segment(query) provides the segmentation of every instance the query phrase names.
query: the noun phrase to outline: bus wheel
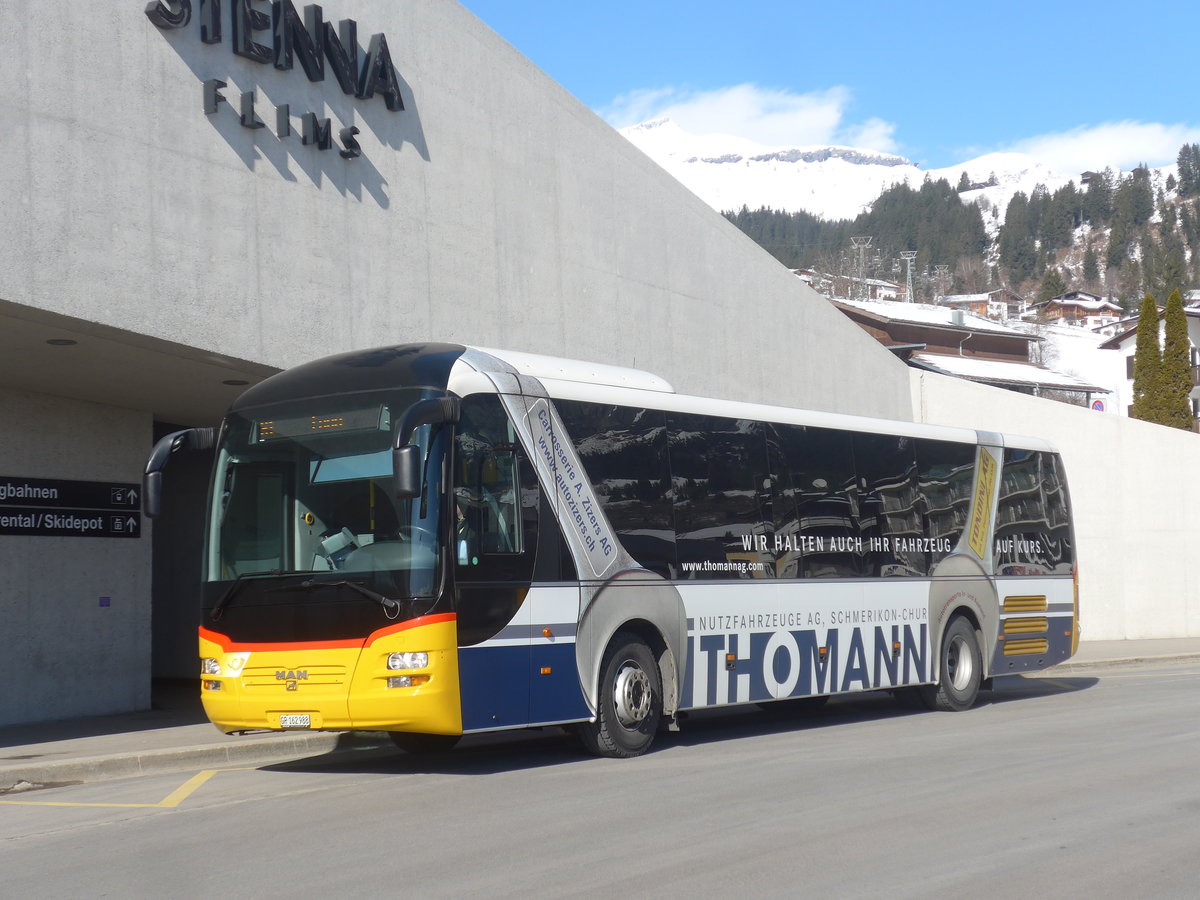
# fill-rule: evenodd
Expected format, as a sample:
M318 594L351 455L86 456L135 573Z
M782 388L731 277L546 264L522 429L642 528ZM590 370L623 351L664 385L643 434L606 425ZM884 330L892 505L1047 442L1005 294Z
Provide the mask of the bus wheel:
M417 755L432 755L450 751L460 740L461 735L447 735L401 732L388 732L390 738L395 746L408 754Z
M922 700L929 709L944 711L962 711L974 706L982 683L982 658L974 627L965 617L958 616L951 621L943 634L939 665L939 684L920 687Z
M582 724L578 732L586 749L596 755L618 758L639 756L648 750L658 727L662 706L661 679L657 664L649 648L634 635L622 632L614 636L601 664L597 718L595 722Z

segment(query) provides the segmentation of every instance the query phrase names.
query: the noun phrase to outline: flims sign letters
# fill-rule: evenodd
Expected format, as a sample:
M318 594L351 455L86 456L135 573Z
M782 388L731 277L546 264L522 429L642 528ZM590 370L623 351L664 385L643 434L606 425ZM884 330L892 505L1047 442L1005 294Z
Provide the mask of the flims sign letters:
M309 82L324 82L328 72L343 93L367 102L378 96L391 112L404 111L398 76L384 34L372 35L363 54L359 52L356 21L344 18L336 26L324 20L322 8L316 4L305 5L302 16L291 0L185 0L153 0L145 6L145 14L154 25L167 32L187 29L194 16L199 19L199 39L206 44L222 44L227 36L234 55L284 71L293 70L298 62ZM287 104L274 107L275 135L282 140L298 132L302 143L323 151L332 149L335 133L331 119L310 111L294 113ZM203 108L206 115L215 115L232 98L225 96L226 80L211 78L202 81ZM254 130L268 125L257 111L255 93L252 89L235 98L241 125ZM356 126L346 125L336 130L341 158L351 160L363 155ZM293 129L293 118L299 119L300 129Z

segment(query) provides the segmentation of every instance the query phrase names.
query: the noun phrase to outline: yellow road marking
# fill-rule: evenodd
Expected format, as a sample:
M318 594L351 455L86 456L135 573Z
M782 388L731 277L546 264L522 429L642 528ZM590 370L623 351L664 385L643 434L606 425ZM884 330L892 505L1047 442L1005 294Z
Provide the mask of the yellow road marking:
M0 804L13 805L91 808L175 808L215 775L221 772L238 771L248 771L249 767L203 770L192 777L157 803L94 803L42 801L0 800Z

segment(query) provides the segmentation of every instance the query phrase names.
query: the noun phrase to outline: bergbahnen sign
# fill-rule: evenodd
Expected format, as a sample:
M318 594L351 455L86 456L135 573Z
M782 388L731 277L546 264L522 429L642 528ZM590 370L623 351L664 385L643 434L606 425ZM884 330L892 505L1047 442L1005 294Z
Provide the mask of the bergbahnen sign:
M122 483L26 478L18 476L0 476L0 535L14 536L110 537L135 538L140 536L139 486L132 483Z

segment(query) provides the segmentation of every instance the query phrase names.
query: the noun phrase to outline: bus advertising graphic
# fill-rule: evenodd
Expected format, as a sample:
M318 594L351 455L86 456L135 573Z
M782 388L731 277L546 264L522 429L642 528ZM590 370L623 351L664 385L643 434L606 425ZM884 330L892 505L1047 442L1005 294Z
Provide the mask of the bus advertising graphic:
M463 733L556 725L573 730L593 754L638 756L687 710L881 690L911 694L933 710L966 710L991 678L1045 668L1071 656L1078 633L1074 536L1062 459L1041 439L683 396L651 373L451 344L419 344L348 353L280 373L247 390L227 413L215 448L200 630L201 695L208 717L223 731L310 729L385 731L409 753L448 749ZM147 514L157 513L164 469L175 451L211 447L216 433L189 430L165 437L151 457L143 489Z

